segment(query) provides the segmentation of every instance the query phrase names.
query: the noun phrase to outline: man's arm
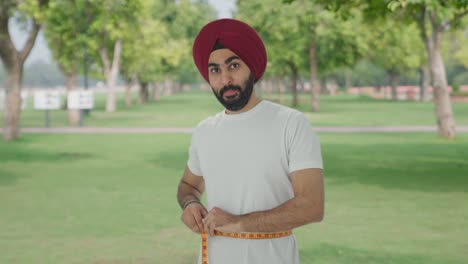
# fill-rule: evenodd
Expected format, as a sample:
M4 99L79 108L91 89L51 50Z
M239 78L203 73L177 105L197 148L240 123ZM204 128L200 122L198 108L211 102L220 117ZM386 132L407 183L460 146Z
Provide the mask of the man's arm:
M269 210L254 212L239 216L232 215L219 208L215 208L211 210L205 220L205 230L211 234L214 234L214 228L221 231L244 232L276 232L288 230L313 222L319 222L323 219L324 211L324 191L322 169L305 169L294 172L290 175L295 197L289 200L275 208Z
M203 177L193 174L187 166L186 167L183 176L178 186L177 199L180 206L183 210L182 214L181 219L184 223L188 227L194 232L199 233L203 231L203 226L202 219L207 215L207 211L201 203L200 199L204 191L204 182Z

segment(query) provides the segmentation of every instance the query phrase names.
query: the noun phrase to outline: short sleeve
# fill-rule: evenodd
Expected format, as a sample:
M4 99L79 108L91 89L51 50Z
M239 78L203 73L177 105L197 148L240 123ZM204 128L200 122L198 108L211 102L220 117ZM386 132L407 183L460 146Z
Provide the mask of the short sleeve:
M191 172L196 175L201 176L202 174L200 163L199 159L197 145L198 147L197 133L198 129L195 129L192 135L191 143L189 149L189 156L188 160L187 165Z
M293 112L288 121L286 131L286 141L288 153L289 173L300 170L310 168L323 168L323 163L322 159L320 142L316 134L313 130L306 116L302 113L298 112Z

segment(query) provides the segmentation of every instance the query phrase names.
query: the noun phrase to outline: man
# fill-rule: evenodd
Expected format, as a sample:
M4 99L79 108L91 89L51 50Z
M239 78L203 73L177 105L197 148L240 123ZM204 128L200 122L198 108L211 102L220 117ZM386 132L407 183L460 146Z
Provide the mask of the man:
M305 115L295 110L258 98L252 88L265 72L267 59L264 44L255 30L245 23L231 19L221 19L209 23L198 33L193 46L194 61L201 74L210 85L215 96L226 109L220 113L201 122L194 131L189 152L189 159L178 188L178 201L183 210L181 218L184 224L194 232L208 234L207 249L203 243L199 263L206 263L205 254L211 264L283 264L300 263L295 239L289 230L308 223L321 221L323 217L324 197L320 144ZM206 206L199 200L206 189Z

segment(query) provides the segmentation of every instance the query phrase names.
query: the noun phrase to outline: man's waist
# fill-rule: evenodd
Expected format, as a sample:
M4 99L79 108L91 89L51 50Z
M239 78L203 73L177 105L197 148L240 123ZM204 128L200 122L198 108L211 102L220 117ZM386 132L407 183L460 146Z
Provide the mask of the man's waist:
M216 236L227 237L231 238L244 239L271 239L284 237L292 235L292 230L281 231L277 232L225 232L217 230L214 230L215 237Z

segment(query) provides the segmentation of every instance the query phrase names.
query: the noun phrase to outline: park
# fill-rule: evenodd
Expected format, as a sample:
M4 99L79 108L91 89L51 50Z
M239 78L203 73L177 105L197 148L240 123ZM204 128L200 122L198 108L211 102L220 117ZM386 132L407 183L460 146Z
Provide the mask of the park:
M216 18L216 9L207 1L107 1L79 0L71 1L5 1L0 4L0 53L3 65L0 75L1 113L0 127L4 140L0 140L0 263L91 263L96 264L147 263L197 264L201 238L181 222L181 209L176 199L177 188L188 158L192 132L200 121L224 110L196 70L190 52L193 36L207 22ZM248 22L258 30L268 49L269 62L265 77L254 86L259 98L296 109L304 113L320 140L324 165L325 213L323 221L293 229L302 263L462 264L468 262L468 137L468 66L467 55L468 5L460 1L411 1L390 0L381 6L375 1L346 1L298 0L282 1L236 1L232 17ZM33 20L30 32L43 31L58 70L56 78L48 65L40 69L24 62L30 50L16 48L18 62L5 53L5 31L1 31L6 13ZM440 34L440 39L425 40L443 47L426 49L414 14L422 10L425 27L452 22L445 30L435 27L425 33ZM73 103L72 92L86 93L86 106ZM51 78L30 79L32 75L40 73ZM23 76L13 74L20 63ZM105 41L95 34L106 31ZM53 100L45 104L44 92ZM437 14L439 19L431 21L431 14Z

